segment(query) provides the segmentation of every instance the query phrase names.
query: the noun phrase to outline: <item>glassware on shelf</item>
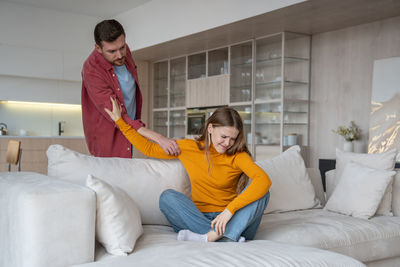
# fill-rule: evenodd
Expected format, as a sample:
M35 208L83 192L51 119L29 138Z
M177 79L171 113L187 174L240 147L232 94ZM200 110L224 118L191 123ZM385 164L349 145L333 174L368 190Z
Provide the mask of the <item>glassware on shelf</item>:
M212 76L224 74L228 74L228 47L227 47L215 50L213 50L208 52L208 76Z
M206 77L206 52L188 56L188 79L193 79Z
M239 114L242 119L245 137L248 137L249 132L251 135L251 128L252 114L252 110L251 105L242 105L240 106L232 106ZM248 145L249 144L252 142L247 138Z
M185 115L186 114L186 110L182 109L183 110L171 110L170 112L169 123L170 121L169 128L169 137L172 138L177 139L181 139L185 137L186 122Z
M154 77L153 98L153 107L156 108L162 108L167 107L168 101L168 61L162 61L164 62L159 62L154 64Z
M153 111L153 129L154 131L159 133L164 136L167 136L168 132L168 112L166 111Z
M253 62L252 57L252 50L253 42L248 42L232 46L231 45L230 58L230 103L245 102L250 102L252 97L251 93L252 81L252 66Z
M170 107L184 107L186 102L185 100L186 82L186 57L179 57L181 58L172 59L170 62Z

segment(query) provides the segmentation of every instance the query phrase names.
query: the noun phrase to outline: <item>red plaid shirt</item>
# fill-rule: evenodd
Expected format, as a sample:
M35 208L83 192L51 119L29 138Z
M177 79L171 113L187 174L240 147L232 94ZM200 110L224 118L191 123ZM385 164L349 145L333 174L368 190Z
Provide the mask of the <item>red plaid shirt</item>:
M126 110L123 95L119 85L118 79L112 64L105 60L101 53L94 50L86 60L83 66L82 73L82 93L81 97L83 126L86 141L89 150L92 155L100 157L116 157L131 158L131 144L124 136L116 126L104 109L106 107L112 111L110 96L115 97L122 105L122 118L136 130L146 125L141 120L142 96L140 91L137 72L137 68L131 54L128 46L126 46L127 51L125 65L136 81L136 121L129 117Z

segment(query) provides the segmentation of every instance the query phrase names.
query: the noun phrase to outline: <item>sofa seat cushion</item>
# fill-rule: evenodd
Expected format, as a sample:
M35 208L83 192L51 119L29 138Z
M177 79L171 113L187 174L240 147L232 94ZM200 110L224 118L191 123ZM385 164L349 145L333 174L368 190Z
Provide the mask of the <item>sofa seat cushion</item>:
M313 210L298 211L285 213L264 215L257 233L255 239L260 239L276 241L292 244L309 246L333 251L350 256L364 262L373 261L393 257L400 256L400 217L384 216L376 216L369 220L361 219L331 212L320 209L311 209Z
M98 267L113 266L123 267L140 266L248 266L308 266L312 267L319 266L364 266L363 264L349 257L328 251L313 248L290 245L270 241L262 240L252 241L243 243L229 242L204 243L177 241L176 235L169 226L155 226L145 225L143 237L139 238L134 250L128 257L114 256L110 256L105 254L104 250L97 250L96 262L90 264L78 265L81 267L89 267L94 266Z

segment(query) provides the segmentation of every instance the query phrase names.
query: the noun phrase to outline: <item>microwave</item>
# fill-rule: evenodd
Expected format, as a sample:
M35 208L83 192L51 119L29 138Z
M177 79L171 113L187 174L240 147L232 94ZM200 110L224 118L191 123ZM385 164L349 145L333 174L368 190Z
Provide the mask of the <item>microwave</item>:
M195 136L200 135L203 130L203 127L206 121L212 114L217 108L218 107L213 107L209 108L201 108L187 109L187 133L185 133L189 136Z

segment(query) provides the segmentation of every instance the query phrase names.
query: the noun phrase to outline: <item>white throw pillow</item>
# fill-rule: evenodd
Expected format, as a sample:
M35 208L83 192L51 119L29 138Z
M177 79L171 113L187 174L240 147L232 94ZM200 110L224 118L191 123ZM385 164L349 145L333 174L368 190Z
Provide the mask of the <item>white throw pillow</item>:
M113 186L117 186L124 189L127 194L131 197L139 208L143 224L150 224L169 225L168 221L159 209L159 197L164 190L169 189L173 189L183 193L191 199L190 182L185 169L179 160L136 159L120 158L104 158L85 155L79 153L68 149L60 145L50 145L47 151L48 163L48 175L57 178L84 185L88 174L103 178L108 183Z
M388 186L392 181L395 172L391 171L379 170L363 166L357 163L349 162L345 168L339 182L324 208L324 209L355 217L366 219L370 218L375 214Z
M268 205L264 213L281 212L314 208L320 206L320 203L316 196L314 188L306 169L304 161L300 153L300 146L293 146L278 156L273 158L259 161L256 162L268 175L272 183L270 190L270 197Z
M376 215L389 216L393 216L392 209L392 196L394 195L392 191L392 186L393 182L391 182L388 186L380 204L376 212ZM326 180L325 178L326 184L326 200L330 200L329 199L337 185L337 182L340 178L336 179L336 171L334 168L333 170L327 171L325 174Z
M115 255L125 255L133 251L137 239L142 235L143 231L140 214L138 209L133 200L122 190L116 187L113 187L105 182L89 174L86 181L86 185L93 190L96 194L96 238L105 248L108 253Z
M348 152L341 151L340 149L336 149L336 176L332 185L335 187L339 182L341 176L347 163L354 162L370 168L382 170L393 170L395 162L395 159L397 152L396 148L391 150L383 153L375 154L358 153ZM381 203L378 208L376 213L377 215L392 216L392 209L391 205L392 201L392 184L390 184L387 189Z

